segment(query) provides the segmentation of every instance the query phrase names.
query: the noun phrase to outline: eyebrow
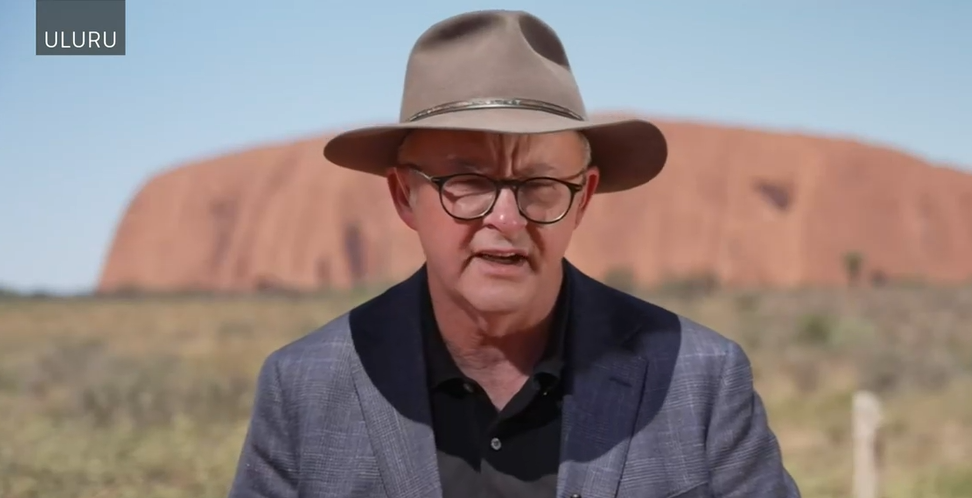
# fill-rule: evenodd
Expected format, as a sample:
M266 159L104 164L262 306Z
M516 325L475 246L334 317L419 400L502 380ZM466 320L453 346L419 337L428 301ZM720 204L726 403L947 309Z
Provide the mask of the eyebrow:
M451 167L456 168L465 172L483 173L486 168L483 167L481 163L465 159L457 158L450 158L447 163Z
M523 170L524 173L532 174L530 176L557 176L557 169L548 163L540 162L536 163L529 163Z
M545 162L534 162L526 165L517 171L515 177L531 177L544 176L559 177L557 168L550 164ZM443 164L465 173L471 173L488 174L492 168L486 167L480 162L458 157L449 157Z

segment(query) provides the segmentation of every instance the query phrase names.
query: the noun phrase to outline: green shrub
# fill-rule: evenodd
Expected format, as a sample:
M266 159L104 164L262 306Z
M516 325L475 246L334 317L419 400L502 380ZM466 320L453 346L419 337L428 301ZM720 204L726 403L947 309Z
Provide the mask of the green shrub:
M604 283L616 289L630 294L634 292L637 286L636 279L633 271L628 267L615 267L606 272L604 279Z

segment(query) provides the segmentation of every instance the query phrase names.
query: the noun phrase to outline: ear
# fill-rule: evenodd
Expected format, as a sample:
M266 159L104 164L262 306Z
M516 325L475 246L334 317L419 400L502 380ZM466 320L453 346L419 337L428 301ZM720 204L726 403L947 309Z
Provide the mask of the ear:
M416 230L414 211L410 202L411 191L408 183L402 174L400 168L390 168L386 176L386 180L393 203L400 218L404 223L412 229Z
M599 184L599 170L596 165L591 165L586 173L587 179L583 189L578 193L579 199L577 202L577 213L575 217L575 228L579 225Z

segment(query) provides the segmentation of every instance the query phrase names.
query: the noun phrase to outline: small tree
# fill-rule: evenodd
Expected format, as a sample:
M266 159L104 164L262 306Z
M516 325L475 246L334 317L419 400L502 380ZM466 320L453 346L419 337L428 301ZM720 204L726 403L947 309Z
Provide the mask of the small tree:
M853 251L844 254L844 264L849 284L853 286L857 286L860 280L863 263L863 255L859 252Z

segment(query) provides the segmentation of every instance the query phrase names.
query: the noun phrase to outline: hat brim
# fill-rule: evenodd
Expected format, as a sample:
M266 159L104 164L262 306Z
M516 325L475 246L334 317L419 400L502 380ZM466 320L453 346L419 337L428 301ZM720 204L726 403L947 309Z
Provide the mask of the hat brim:
M661 172L667 160L667 142L661 130L651 122L641 119L624 117L596 116L586 121L579 121L548 113L521 109L489 109L461 111L433 116L419 121L367 127L346 131L329 140L322 150L325 158L336 165L361 172L384 176L389 168L397 165L397 151L403 140L410 131L418 129L476 131L511 134L536 134L551 133L574 130L584 133L591 145L592 161L601 170L597 193L608 193L631 189L649 182Z

